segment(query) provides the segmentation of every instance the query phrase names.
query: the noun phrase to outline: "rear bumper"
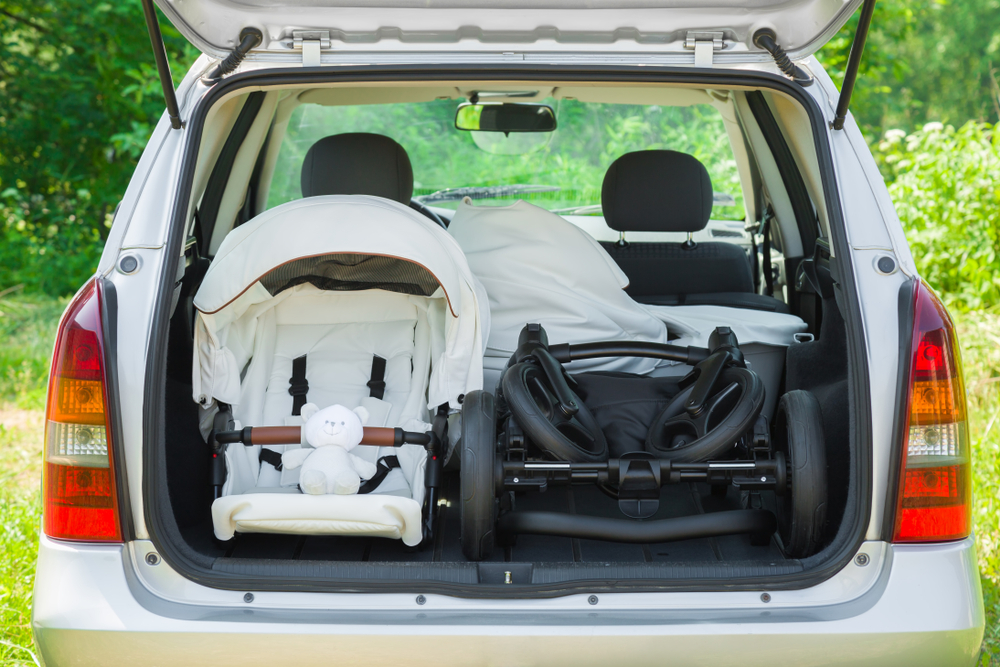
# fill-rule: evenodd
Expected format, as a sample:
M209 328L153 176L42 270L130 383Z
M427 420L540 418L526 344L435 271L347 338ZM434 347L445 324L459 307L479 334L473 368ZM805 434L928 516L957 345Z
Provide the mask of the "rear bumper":
M857 664L974 665L983 634L984 616L973 540L940 546L894 547L876 586L849 602L815 607L781 608L777 593L774 604L755 608L700 605L688 608L645 605L640 594L619 594L615 610L587 604L587 595L532 602L477 601L459 613L429 595L424 605L399 604L403 596L382 596L395 604L381 605L377 596L363 596L366 602L349 611L331 606L293 609L261 608L250 604L192 605L155 596L141 585L122 547L75 546L41 538L32 618L36 641L44 665L226 665L251 666L344 664L430 666L493 664L599 666L658 664L713 665L731 663L743 666L783 664L840 665ZM621 601L636 600L633 609Z

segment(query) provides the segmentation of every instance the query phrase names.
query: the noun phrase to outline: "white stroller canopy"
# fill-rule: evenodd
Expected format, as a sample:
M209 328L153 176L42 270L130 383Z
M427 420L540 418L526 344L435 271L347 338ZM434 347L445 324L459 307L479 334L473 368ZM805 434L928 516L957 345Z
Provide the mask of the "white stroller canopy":
M213 400L236 404L240 395L240 376L255 344L229 329L240 318L269 308L267 302L280 299L283 292L306 282L321 290L348 291L378 289L421 297L440 298L445 302L443 328L433 333L428 409L446 403L457 409L459 395L482 387L482 353L489 329L489 311L484 289L472 274L460 247L445 230L406 206L380 198L365 196L321 196L294 201L269 210L232 231L225 239L206 274L193 303L200 313L195 331L196 347L193 394L196 401L207 409Z

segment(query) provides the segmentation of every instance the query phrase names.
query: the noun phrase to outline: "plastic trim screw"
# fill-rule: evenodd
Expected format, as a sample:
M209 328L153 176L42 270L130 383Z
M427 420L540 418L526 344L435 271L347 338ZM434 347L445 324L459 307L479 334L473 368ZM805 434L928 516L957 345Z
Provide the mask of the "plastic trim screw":
M418 595L415 600L418 605L424 605L427 601L425 596L423 595Z
M596 595L592 595L588 597L588 603L591 605L597 605L599 601L597 596Z
M146 554L145 561L148 565L152 566L156 566L160 561L159 556L155 552L151 552Z
M760 597L761 601L764 603L769 603L771 600L771 595L768 593L762 593Z
M860 553L855 557L855 562L859 567L863 567L869 564L870 560L869 556L864 553Z
M253 602L254 598L254 594L247 592L243 597L244 602L249 603Z

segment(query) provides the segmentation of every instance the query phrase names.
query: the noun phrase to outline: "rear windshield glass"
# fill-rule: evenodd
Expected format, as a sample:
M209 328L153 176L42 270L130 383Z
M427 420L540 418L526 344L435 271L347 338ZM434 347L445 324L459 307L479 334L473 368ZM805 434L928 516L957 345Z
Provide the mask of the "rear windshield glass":
M558 213L599 216L601 185L609 164L627 152L651 149L669 149L691 154L705 164L712 179L715 196L712 218L722 220L744 219L743 196L729 139L719 112L709 104L680 107L587 103L565 99L544 101L555 109L558 126L554 132L504 135L496 132L468 132L455 129L456 101L354 106L302 105L293 112L280 151L267 202L269 208L301 197L300 174L305 153L315 142L327 136L349 132L369 132L389 136L405 148L414 168L414 197L436 207L456 208L458 201L433 195L445 189L493 186L536 186L484 194L477 205L508 204L519 198Z

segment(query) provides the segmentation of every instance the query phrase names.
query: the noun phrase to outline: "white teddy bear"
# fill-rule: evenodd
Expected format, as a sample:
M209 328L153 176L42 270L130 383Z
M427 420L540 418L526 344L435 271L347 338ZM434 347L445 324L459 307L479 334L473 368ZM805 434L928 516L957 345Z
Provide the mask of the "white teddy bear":
M376 465L350 453L363 439L363 425L368 421L369 413L363 406L352 410L340 405L332 405L309 416L303 428L306 441L315 449L303 448L286 451L282 456L283 467L293 469L301 466L299 485L303 493L316 495L327 494L351 495L358 492L361 481L372 478L377 472ZM307 414L307 407L315 410L315 406L303 406L302 413Z

